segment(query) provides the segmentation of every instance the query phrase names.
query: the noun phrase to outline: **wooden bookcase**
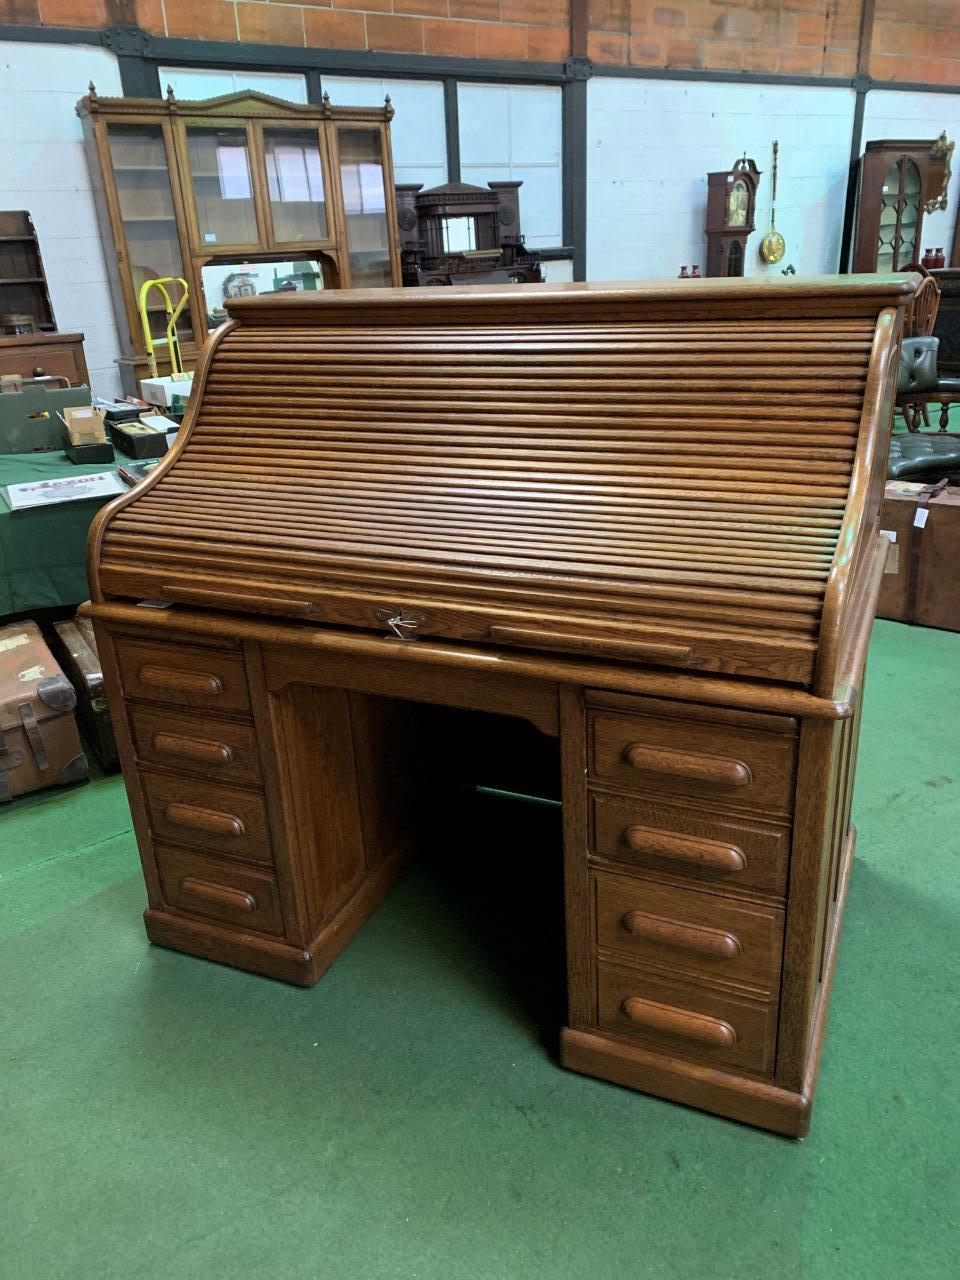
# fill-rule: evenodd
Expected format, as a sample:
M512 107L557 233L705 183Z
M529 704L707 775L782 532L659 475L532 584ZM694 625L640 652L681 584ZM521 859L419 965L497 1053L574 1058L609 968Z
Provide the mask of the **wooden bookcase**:
M36 232L30 214L25 211L1 211L0 216L0 315L15 314L30 315L38 332L53 332L56 327Z
M125 391L134 392L148 369L137 294L144 280L161 276L183 277L189 283L189 304L178 326L185 366L192 368L205 336L222 321L222 299L204 286L204 268L263 264L285 264L317 263L317 273L311 283L323 288L379 287L401 284L389 125L393 108L360 108L294 104L251 91L200 101L180 101L169 91L165 100L100 98L92 89L76 106L83 126L123 351L119 364ZM163 336L166 318L156 293L149 315L155 339ZM165 372L164 346L157 344L158 366Z

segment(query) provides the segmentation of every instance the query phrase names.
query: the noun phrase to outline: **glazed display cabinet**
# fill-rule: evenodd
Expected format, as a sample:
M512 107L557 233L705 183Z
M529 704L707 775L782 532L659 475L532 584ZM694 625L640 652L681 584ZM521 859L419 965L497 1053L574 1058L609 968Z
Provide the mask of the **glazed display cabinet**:
M921 238L924 213L945 206L945 194L953 146L944 135L935 140L880 140L868 142L860 165L853 272L880 272L903 271L919 261L922 253Z
M401 284L389 126L393 108L360 108L294 104L250 91L202 101L178 101L170 90L164 100L99 98L93 86L76 107L83 126L122 345L121 376L125 392L134 393L149 368L138 300L143 282L155 278L185 279L190 296L177 326L185 368L192 368L205 336L225 320L225 300L264 292L389 286ZM168 317L158 292L149 296L148 316L161 374L169 370L164 339ZM181 286L167 286L174 306L183 292Z

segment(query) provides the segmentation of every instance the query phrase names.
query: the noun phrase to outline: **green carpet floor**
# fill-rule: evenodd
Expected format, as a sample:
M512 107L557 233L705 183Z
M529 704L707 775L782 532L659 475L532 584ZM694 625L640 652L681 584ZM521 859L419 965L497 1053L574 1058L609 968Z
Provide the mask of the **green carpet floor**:
M125 798L117 778L17 803L0 820L0 1274L3 1279L324 1280L485 1280L651 1277L667 1280L950 1280L958 1274L957 954L960 941L960 636L879 623L872 646L855 814L860 834L812 1133L800 1144L565 1072L556 1066L554 1044L560 984L555 926L513 943L515 922L555 918L556 899L538 905L526 869L538 858L554 858L554 809L511 806L474 824L471 849L450 848L446 867L415 869L317 987L305 992L147 946L140 919L144 899ZM517 877L518 891L505 907L485 890L485 869Z

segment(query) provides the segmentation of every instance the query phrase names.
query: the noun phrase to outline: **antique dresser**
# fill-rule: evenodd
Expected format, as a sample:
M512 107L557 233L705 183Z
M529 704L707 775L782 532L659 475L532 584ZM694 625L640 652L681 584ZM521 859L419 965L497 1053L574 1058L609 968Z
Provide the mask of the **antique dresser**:
M416 706L471 708L525 719L559 742L564 848L555 865L564 885L568 1012L560 1049L564 1066L790 1135L807 1131L854 843L850 814L865 655L888 544L878 527L902 320L917 278L903 275L780 281L353 292L239 300L205 347L182 437L149 479L102 511L89 540L91 603L147 885L146 933L155 943L293 983L314 984L382 899L417 847L407 730Z

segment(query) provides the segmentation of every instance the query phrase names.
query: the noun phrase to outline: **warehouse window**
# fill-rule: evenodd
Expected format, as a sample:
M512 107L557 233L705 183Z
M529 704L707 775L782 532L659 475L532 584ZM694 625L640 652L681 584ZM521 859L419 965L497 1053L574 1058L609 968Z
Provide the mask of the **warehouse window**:
M461 174L463 181L484 187L490 180L521 180L520 199L522 232L529 247L545 248L562 244L561 88L551 86L458 84Z
M382 106L388 94L395 112L391 125L391 139L395 183L420 183L429 188L447 182L446 139L443 90L441 82L331 76L323 75L322 84L335 106Z
M307 104L306 78L301 74L274 73L174 67L159 67L160 90L165 94L168 84L172 87L176 97L191 100L211 98L248 90L253 90L300 104Z

